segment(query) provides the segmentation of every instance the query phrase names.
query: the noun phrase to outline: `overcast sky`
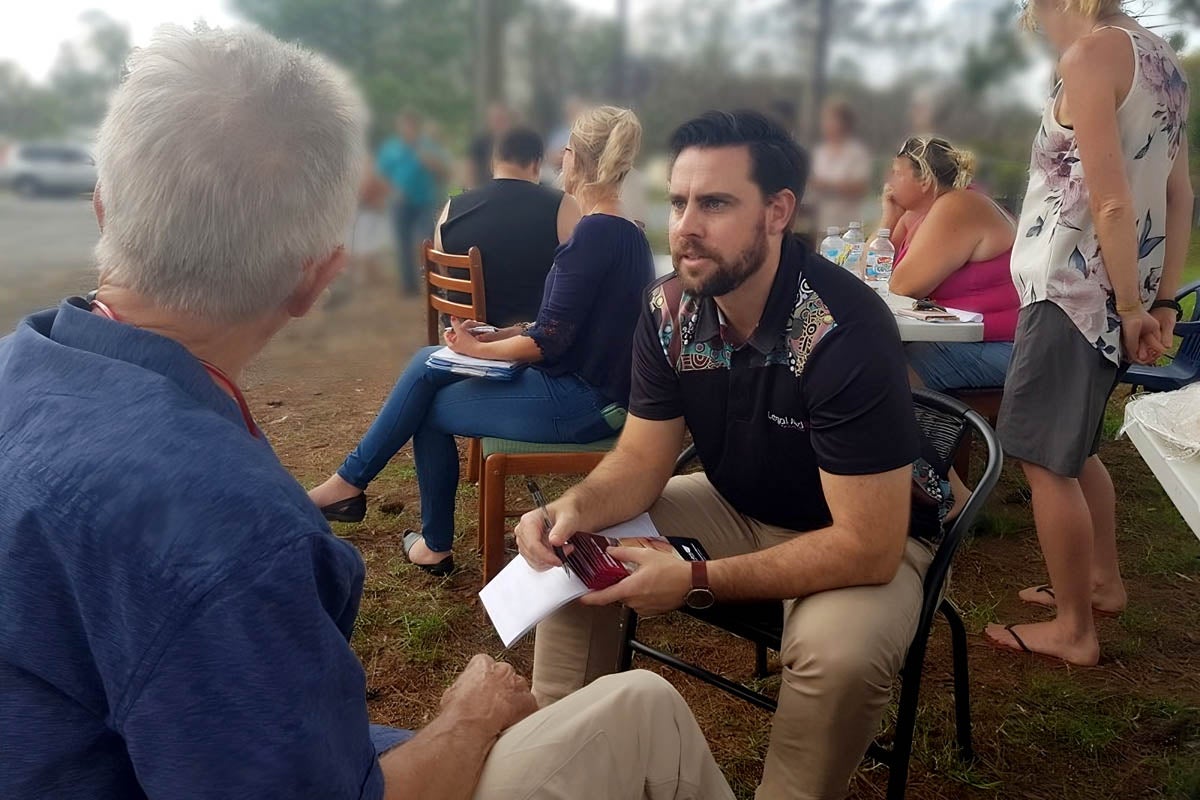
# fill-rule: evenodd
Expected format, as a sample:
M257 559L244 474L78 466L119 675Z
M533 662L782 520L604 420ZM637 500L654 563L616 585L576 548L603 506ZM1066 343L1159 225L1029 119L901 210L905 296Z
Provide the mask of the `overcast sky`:
M86 9L99 8L113 18L130 26L135 45L145 43L158 25L171 22L189 26L199 18L215 26L237 23L225 0L102 0L9 0L5 3L4 22L0 27L0 59L13 59L36 80L44 79L54 61L61 43L78 35L81 29L78 18ZM570 0L574 4L599 14L612 14L616 0ZM926 0L932 12L949 14L958 0ZM1147 3L1149 11L1162 11L1167 5L1167 0L1138 0ZM655 0L629 0L635 17L640 6ZM749 6L761 6L767 0L749 0ZM1160 16L1153 21L1164 21Z

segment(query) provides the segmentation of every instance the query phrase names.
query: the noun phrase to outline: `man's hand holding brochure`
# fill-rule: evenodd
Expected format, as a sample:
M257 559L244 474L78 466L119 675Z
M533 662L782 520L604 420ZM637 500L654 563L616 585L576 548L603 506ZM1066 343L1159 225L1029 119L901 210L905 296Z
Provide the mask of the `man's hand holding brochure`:
M566 604L578 600L586 604L605 605L619 600L643 613L662 613L680 606L691 584L687 561L708 560L704 549L697 540L661 536L646 513L629 521L597 533L575 533L565 551L565 564L553 565L548 559L535 568L522 555L514 559L480 593L481 600L505 646L509 647L543 619ZM669 608L661 606L662 585L656 586L653 593L644 591L643 583L661 583L654 576L660 572L659 565L669 565L673 573L681 578L677 601Z

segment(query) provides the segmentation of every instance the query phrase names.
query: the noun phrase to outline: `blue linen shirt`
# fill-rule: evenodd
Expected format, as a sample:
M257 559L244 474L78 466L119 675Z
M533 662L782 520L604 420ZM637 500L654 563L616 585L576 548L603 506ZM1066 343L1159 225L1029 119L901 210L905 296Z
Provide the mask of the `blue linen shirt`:
M24 320L0 345L0 714L0 798L380 798L384 788L377 753L406 735L368 726L364 672L348 643L361 597L365 566L354 548L333 536L316 508L262 438L252 438L234 401L217 387L195 357L170 339L92 314L82 300L74 299Z

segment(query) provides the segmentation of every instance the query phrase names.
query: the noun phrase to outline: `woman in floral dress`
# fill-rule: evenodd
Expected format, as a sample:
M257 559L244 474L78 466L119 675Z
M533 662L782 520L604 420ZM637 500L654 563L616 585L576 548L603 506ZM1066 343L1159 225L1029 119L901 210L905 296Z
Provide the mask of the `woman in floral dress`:
M1056 657L1075 664L1096 665L1100 651L1093 614L1122 612L1127 602L1116 553L1115 493L1110 476L1097 456L1106 404L1127 363L1151 363L1171 346L1178 307L1174 302L1188 246L1193 199L1189 181L1185 129L1188 107L1187 82L1170 46L1122 12L1121 0L1031 0L1026 14L1061 55L1058 68L1061 79L1047 103L1033 148L1029 186L1012 258L1012 273L1022 304L998 428L1006 453L1021 461L1032 492L1035 523L1051 581L1020 592L1021 600L1056 609L1053 620L1019 625L990 625L985 636L998 647Z

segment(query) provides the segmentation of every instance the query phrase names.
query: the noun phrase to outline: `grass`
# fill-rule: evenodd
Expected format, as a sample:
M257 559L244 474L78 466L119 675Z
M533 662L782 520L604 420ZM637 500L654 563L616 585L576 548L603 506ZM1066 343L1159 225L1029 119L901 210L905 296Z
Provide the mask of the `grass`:
M1200 232L1194 231L1189 245L1189 249L1182 282L1186 284L1192 281L1200 280Z

